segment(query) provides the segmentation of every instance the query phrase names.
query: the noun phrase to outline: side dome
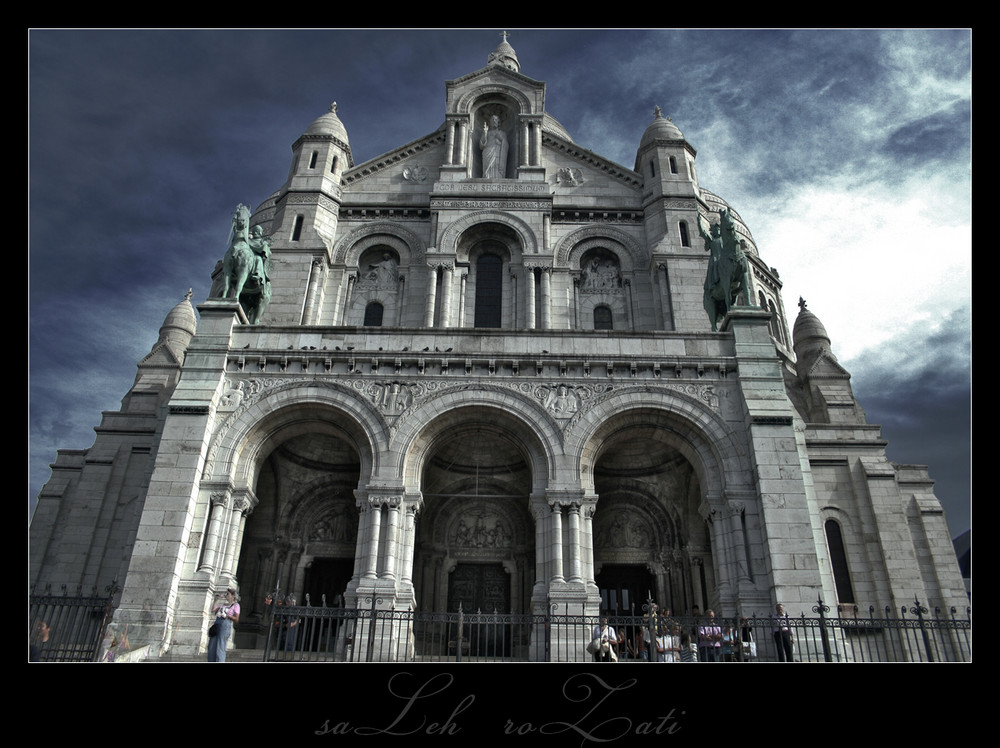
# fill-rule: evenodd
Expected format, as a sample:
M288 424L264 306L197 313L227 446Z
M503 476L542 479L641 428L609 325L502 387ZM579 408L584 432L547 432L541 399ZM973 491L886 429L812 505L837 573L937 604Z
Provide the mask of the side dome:
M799 302L800 310L793 327L793 344L796 356L799 360L811 363L820 352L825 352L836 361L831 349L831 342L825 327L816 315L807 309L805 300L800 297Z
M346 144L349 142L347 132L345 127L337 115L337 103L333 102L330 106L329 111L316 119L305 131L305 135L331 135Z
M183 360L186 349L197 330L197 317L191 302L192 290L188 289L184 299L172 308L165 318L159 332L158 340L153 349L162 344L166 345L177 356L178 360Z
M639 149L641 149L657 140L684 140L684 136L679 129L672 121L669 117L664 117L662 111L658 105L654 110L654 120L646 129L641 139Z

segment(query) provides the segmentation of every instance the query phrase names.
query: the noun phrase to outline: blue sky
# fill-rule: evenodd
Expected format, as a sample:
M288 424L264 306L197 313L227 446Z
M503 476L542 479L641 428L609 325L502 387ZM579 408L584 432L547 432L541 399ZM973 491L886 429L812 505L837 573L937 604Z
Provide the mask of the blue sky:
M631 168L640 138L658 104L696 149L700 184L732 203L752 231L763 260L780 271L785 307L794 320L800 295L823 322L871 423L882 423L890 460L928 465L955 536L971 524L971 32L964 30L509 30L525 76L547 81L546 108L580 145ZM29 31L29 508L48 475L57 450L89 448L102 411L117 409L166 314L192 287L194 303L207 298L211 270L224 251L232 209L240 202L258 205L284 182L291 160L291 143L336 100L357 164L437 130L444 120L445 81L478 70L501 39L497 29L467 30L89 30Z

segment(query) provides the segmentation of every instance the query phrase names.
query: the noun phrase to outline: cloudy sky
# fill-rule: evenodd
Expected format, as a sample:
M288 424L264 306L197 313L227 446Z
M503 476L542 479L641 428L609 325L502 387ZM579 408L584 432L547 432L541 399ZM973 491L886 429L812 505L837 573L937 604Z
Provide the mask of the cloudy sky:
M882 423L890 460L928 465L954 536L969 528L971 513L971 33L967 30L682 30L509 30L524 75L547 82L546 108L579 144L631 169L641 135L659 105L696 149L700 184L730 201L751 229L764 261L780 271L786 308L794 318L800 295L823 322L871 423ZM335 100L358 164L436 130L444 120L445 82L481 68L500 40L499 30L139 31L32 30L29 34L29 509L59 449L89 448L103 410L117 409L167 312L192 288L195 303L207 298L211 270L225 249L232 210L239 201L257 205L283 183L291 162L291 143Z

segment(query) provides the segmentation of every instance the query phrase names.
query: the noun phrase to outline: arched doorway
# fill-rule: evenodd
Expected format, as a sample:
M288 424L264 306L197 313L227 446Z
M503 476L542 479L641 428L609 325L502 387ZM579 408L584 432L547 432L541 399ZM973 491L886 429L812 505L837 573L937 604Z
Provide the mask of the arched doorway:
M246 525L237 576L240 582L243 613L236 641L238 647L260 647L267 635L264 619L267 595L284 597L292 593L300 605L336 607L343 604L343 593L353 574L358 527L358 512L353 491L358 485L361 468L358 452L347 436L326 428L305 431L276 444L260 465L255 492L258 502Z
M711 605L716 588L709 529L699 511L703 493L697 473L688 458L676 446L677 435L665 429L661 418L652 417L649 423L610 428L594 464L594 488L599 498L594 518L594 547L595 575L603 609L616 614L642 614L648 598L677 615L690 614L696 605L702 610Z
M528 508L532 484L531 468L520 445L510 434L484 420L470 420L448 429L447 435L439 438L425 460L420 484L425 507L417 526L414 577L419 608L432 611L457 611L459 604L466 612L525 612L530 610L530 597L534 580L534 525Z

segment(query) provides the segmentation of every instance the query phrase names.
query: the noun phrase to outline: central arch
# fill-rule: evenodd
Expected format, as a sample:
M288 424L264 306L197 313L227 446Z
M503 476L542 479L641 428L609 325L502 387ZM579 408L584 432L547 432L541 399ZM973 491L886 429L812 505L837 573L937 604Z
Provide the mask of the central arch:
M431 421L411 444L406 473L422 495L423 507L417 524L414 554L414 588L418 607L425 610L477 612L528 613L535 580L535 527L530 505L539 474L546 472L539 441L526 422L507 411L484 405L469 405L449 410Z

